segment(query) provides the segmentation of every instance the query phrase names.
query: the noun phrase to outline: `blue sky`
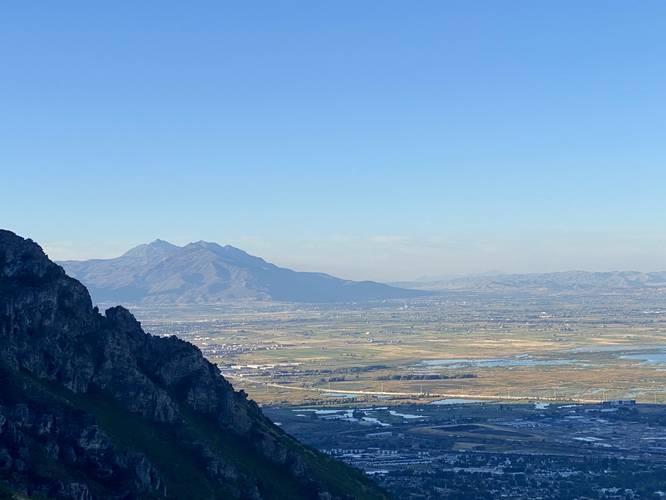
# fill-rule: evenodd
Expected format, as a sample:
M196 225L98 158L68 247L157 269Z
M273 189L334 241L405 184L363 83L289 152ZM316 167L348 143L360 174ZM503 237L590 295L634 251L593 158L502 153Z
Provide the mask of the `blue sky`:
M233 244L281 264L305 270L322 270L347 277L390 280L496 270L523 272L574 269L666 269L666 3L660 1L456 2L451 1L211 2L30 2L9 0L0 6L0 225L39 241L54 258L108 257L157 237L180 243L202 239Z

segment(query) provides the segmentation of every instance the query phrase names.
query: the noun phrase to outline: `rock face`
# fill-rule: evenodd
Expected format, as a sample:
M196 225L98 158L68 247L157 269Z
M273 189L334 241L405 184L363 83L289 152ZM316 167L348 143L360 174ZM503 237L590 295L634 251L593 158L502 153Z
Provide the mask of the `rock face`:
M296 272L289 269L281 268L236 248L202 241L180 247L161 240L157 240L149 244L141 245L114 259L81 261L65 261L60 263L70 275L84 283L89 289L96 303L105 302L130 304L137 303L165 304L182 303L212 303L237 300L270 300L292 302L340 302L367 301L413 297L427 294L422 291L407 290L369 281L359 282L340 279L323 273Z
M177 338L158 338L144 333L138 321L123 307L110 308L102 315L94 308L86 288L45 257L39 245L0 229L0 485L22 495L69 499L115 498L384 498L384 494L360 473L302 445L267 420L255 403L231 387L214 365L205 360L197 348Z

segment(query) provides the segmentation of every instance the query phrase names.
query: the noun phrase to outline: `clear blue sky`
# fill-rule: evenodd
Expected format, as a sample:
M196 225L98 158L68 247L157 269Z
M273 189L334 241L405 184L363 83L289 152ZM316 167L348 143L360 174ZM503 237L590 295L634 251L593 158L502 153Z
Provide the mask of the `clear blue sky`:
M0 7L0 225L41 242L53 258L106 257L158 237L178 243L202 239L233 244L287 266L327 271L347 277L390 280L492 270L666 269L666 2L660 1L387 1L283 2L181 1L115 2L7 0Z

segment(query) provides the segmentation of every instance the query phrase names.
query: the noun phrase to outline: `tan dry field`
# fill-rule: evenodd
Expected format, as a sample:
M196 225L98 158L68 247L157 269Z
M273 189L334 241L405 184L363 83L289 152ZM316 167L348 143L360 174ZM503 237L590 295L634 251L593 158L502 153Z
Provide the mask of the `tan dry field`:
M403 306L391 304L373 309L292 309L272 311L218 313L204 317L195 315L167 321L163 318L143 320L149 331L153 328L165 333L171 330L198 345L213 362L217 363L237 388L245 390L252 398L263 404L337 403L350 400L391 402L422 401L454 396L525 400L595 400L629 398L647 402L666 402L666 365L624 356L658 354L666 343L666 317L659 310L651 316L643 312L644 304L632 302L607 307L603 299L582 308L574 298L562 303L545 301L529 304L518 301L503 303L420 302ZM419 376L439 379L414 380ZM552 311L546 315L539 310Z

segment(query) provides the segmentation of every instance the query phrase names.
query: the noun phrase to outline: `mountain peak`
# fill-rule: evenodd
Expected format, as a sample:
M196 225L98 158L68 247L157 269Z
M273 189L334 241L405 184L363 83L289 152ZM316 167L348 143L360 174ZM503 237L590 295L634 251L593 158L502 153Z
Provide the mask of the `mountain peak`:
M147 244L149 245L147 246L156 247L170 247L172 248L177 246L165 240L163 240L158 238Z
M209 242L204 240L198 240L198 241L187 244L184 248L191 247L207 248L212 249L223 248L222 246L217 243L213 242Z
M136 246L124 253L121 257L130 257L153 258L157 256L165 256L181 248L167 241L159 239L155 239L154 241Z
M368 281L358 282L340 279L320 273L298 272L277 266L231 245L222 246L217 243L201 240L180 247L162 240L155 241L133 248L117 259L78 262L70 261L61 263L70 274L87 285L96 301L133 303L146 302L163 304L184 303L217 303L238 300L272 300L290 302L351 302L406 298L425 294L411 290L406 290Z

